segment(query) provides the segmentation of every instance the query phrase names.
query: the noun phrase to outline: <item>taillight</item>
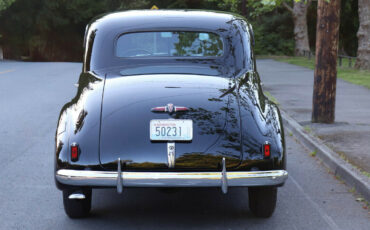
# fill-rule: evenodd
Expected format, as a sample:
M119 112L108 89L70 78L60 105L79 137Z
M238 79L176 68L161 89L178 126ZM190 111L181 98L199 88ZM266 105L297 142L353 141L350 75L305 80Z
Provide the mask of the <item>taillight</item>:
M270 144L266 141L264 145L263 146L264 157L267 158L269 158L271 155L271 148Z
M72 143L71 148L71 160L74 162L78 160L79 156L79 148L77 144L76 143Z

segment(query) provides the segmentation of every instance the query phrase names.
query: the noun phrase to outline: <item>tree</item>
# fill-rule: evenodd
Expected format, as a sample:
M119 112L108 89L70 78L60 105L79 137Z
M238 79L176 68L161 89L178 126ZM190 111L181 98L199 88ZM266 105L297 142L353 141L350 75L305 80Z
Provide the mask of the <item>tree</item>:
M33 61L80 61L82 56L82 45L84 32L87 24L92 18L103 13L126 9L148 8L149 2L145 0L132 1L128 0L75 0L71 1L61 0L17 0L6 10L2 14L0 18L1 25L0 32L4 35L2 40L5 53L8 58L18 59L23 56L29 57Z
M304 52L310 50L307 23L307 10L311 4L312 0L248 0L223 0L220 4L221 7L229 6L230 10L238 13L242 13L243 16L246 16L246 5L250 6L254 12L250 13L255 16L275 9L279 6L283 6L292 14L294 25L295 55L300 56L304 55ZM293 3L293 7L289 5ZM208 0L211 1L216 1L214 0Z
M307 23L307 11L311 4L312 0L261 0L262 4L269 5L273 7L282 5L292 14L294 25L294 30L295 50L294 52L296 56L303 56L306 51L310 51L309 42L308 30ZM293 4L293 8L291 5L289 4Z
M346 55L351 56L356 56L357 54L358 43L358 39L356 35L358 31L359 27L358 12L358 8L353 6L358 6L358 0L341 0L340 20L339 43L339 49L338 54Z
M0 0L0 13L12 4L15 0Z
M282 2L282 5L291 12L293 19L294 23L294 27L295 49L295 55L297 56L303 56L305 51L310 51L307 24L307 10L311 4L311 0L304 0L306 1L300 0L302 1L293 0L293 8L285 1Z
M370 1L368 0L358 0L359 25L359 29L357 33L358 41L358 46L356 63L355 67L361 69L366 69L370 70Z
M317 123L333 123L335 115L336 78L337 72L336 68L337 62L338 43L339 37L340 6L340 0L319 0L317 12L318 16L317 22L316 53L316 60L314 76L313 104L312 117L312 122Z
M1 16L1 12L11 5L14 1L15 0L0 0L0 14ZM4 59L3 58L3 50L1 44L1 40L2 36L0 33L0 60Z

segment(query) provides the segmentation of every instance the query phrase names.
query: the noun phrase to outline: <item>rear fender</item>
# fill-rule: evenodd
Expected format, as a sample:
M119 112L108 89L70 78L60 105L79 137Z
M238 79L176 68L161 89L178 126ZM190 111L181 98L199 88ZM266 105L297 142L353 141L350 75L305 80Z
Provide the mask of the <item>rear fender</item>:
M76 96L68 103L64 105L60 113L55 139L55 170L64 168L75 169L83 169L88 167L89 169L100 168L99 153L99 142L100 122L101 106L102 94L104 86L104 79L92 73L81 73L79 80L79 86ZM72 143L77 143L79 147L79 152L80 152L78 161L72 163L70 156L70 147Z
M260 80L257 72L252 71L247 73L239 79L239 88L238 86L239 96L240 111L242 126L242 138L243 142L242 155L242 162L238 169L249 170L254 169L262 170L285 169L286 162L285 155L285 144L283 126L281 116L278 107L264 95L260 84ZM262 146L267 140L271 145L271 155L270 159L264 159L262 152Z

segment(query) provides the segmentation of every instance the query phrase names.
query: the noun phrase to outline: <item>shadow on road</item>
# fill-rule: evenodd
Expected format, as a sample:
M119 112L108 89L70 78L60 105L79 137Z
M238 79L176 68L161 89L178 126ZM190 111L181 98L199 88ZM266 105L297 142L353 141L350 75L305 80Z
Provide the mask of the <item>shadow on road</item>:
M126 189L121 195L117 194L115 190L94 190L92 212L90 217L82 220L72 220L78 225L85 228L87 224L91 224L95 227L109 223L110 226L114 225L115 227L134 226L137 228L184 228L205 227L209 225L216 226L222 226L227 223L255 218L250 212L248 208L248 193L246 188L236 188L230 189L228 194L223 195L220 188L208 189L186 189L188 188L171 191L164 191L159 189L149 188L142 189L138 188Z

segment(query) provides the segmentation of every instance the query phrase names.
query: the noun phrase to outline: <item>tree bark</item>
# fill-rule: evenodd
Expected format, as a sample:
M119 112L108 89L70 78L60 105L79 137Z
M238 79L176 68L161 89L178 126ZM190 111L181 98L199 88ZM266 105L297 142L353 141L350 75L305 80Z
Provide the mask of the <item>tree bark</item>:
M358 44L357 57L355 67L361 69L365 69L370 70L370 0L358 0L359 25L359 29L357 33L358 40Z
M328 1L324 0L318 0L317 18L316 55L316 61L314 77L313 102L312 122L317 123L333 123L335 118L335 107L336 85L337 70L336 69L339 35L340 7L340 0L332 0Z
M247 6L246 8L247 3L245 2L248 0L242 0L241 3L241 8L242 16L247 17Z
M295 55L297 56L303 56L305 51L310 51L308 35L307 20L307 10L311 3L311 0L309 0L306 2L302 0L298 2L297 2L293 0L293 8L284 2L283 1L283 6L289 10L292 14L294 25L295 48Z

